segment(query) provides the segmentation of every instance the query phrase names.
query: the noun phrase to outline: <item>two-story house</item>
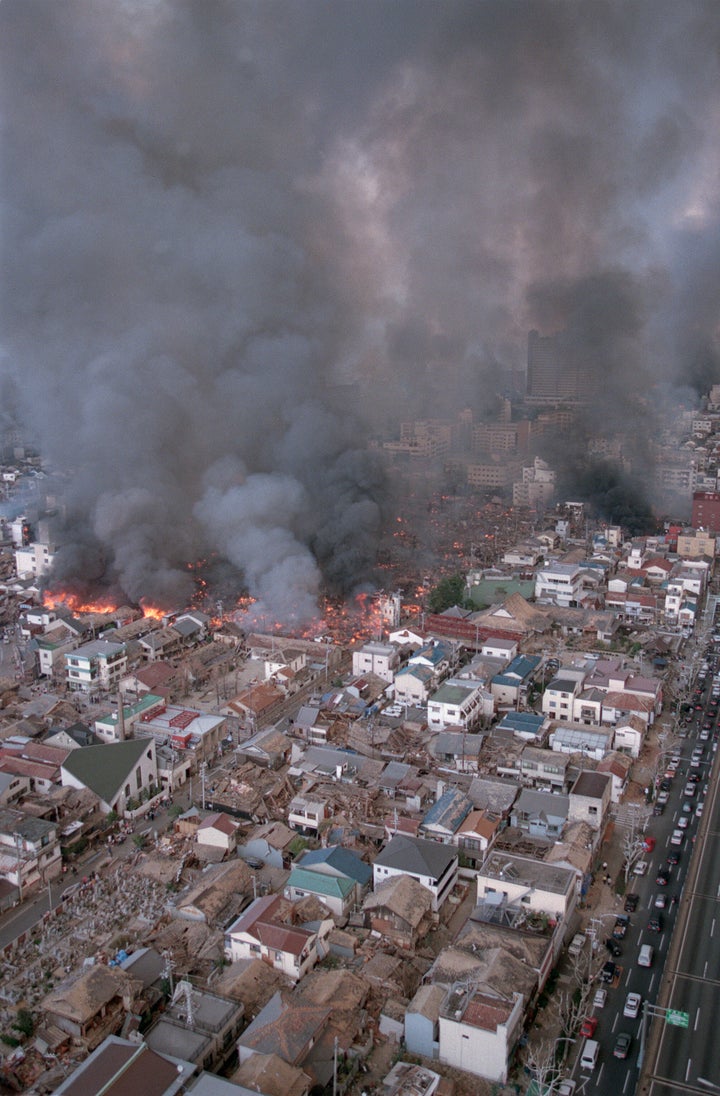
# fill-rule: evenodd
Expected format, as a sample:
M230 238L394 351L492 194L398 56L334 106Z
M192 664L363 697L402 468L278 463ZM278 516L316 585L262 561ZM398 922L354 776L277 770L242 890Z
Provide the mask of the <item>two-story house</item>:
M225 935L225 955L232 961L255 958L261 959L294 981L301 979L326 952L324 948L318 953L322 942L335 925L331 918L321 923L319 927L309 928L297 923L294 905L281 895L274 894L258 898L227 928Z
M455 847L424 839L396 834L376 857L373 866L373 889L377 889L383 882L395 875L406 874L411 876L430 890L433 896L433 911L438 912L452 891L457 881L458 867L458 853Z

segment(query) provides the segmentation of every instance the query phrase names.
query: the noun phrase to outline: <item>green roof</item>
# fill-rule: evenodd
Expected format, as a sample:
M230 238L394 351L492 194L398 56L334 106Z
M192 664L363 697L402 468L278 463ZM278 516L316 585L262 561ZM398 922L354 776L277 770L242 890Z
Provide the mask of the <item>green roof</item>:
M286 884L287 887L291 887L316 894L343 899L351 892L354 886L354 881L345 877L334 877L322 873L300 868L294 868L291 872Z
M100 797L103 802L110 804L126 782L130 774L145 751L153 748L153 740L145 738L115 743L87 746L71 751L62 767L69 774Z

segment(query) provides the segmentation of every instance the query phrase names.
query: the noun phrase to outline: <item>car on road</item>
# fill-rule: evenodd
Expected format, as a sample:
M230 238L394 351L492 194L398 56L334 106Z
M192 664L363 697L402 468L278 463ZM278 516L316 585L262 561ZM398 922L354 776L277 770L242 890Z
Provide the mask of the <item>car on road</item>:
M662 893L658 893L655 897L654 904L655 908L660 909L665 909L667 905L667 898L666 894Z
M660 869L657 874L656 879L656 885L661 886L668 886L670 879L670 874L668 870L664 869Z
M642 1002L642 998L640 994L636 992L631 992L627 995L623 1011L623 1016L629 1018L637 1018L639 1013Z
M635 893L629 892L625 895L624 906L625 912L631 913L636 911L639 903L639 895Z
M685 800L682 805L681 811L686 814L692 813L693 809L693 804L689 801Z
M605 1006L607 999L607 990L601 987L598 987L595 992L593 1000L593 1008L602 1008Z
M630 925L630 918L625 914L617 916L612 932L613 939L623 939L626 935Z
M666 857L666 861L669 865L673 866L677 865L680 861L680 853L674 850L671 850Z
M690 823L690 819L687 814L683 814L678 818L677 823L677 828L680 830L684 830L688 828Z
M648 922L648 930L654 932L662 932L663 926L663 921L661 915L657 914L651 916Z
M674 829L670 838L670 844L674 846L681 846L683 842L684 836L682 828Z
M632 1042L632 1037L629 1033L621 1032L617 1036L612 1054L617 1058L624 1059L628 1056Z
M604 964L601 973L601 980L606 983L612 983L618 973L619 968L617 966L611 959Z
M699 818L702 816L703 812L703 803L699 803L696 809L695 814L696 817Z
M585 1019L580 1028L580 1037L592 1038L598 1025L598 1018L594 1016L590 1016Z

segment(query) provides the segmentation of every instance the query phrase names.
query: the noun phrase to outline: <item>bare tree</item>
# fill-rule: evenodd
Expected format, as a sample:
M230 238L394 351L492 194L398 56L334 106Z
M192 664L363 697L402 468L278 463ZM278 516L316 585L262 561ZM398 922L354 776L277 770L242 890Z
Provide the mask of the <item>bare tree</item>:
M624 832L621 846L623 854L625 884L627 885L630 874L635 866L641 859L645 851L643 831L647 820L648 814L647 807L643 810L637 809L630 812L628 816L628 823Z

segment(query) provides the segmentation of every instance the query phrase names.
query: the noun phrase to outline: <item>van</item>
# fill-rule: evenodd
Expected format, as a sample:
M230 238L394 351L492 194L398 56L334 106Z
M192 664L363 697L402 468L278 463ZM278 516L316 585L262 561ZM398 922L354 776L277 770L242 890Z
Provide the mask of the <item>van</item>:
M568 953L571 958L577 958L582 953L587 937L583 934L576 934L573 938L568 948Z
M654 952L652 945L646 944L641 946L638 958L638 966L651 967L652 965Z
M580 1060L580 1066L581 1070L594 1070L597 1063L599 1052L599 1042L593 1039L586 1039L584 1043Z

